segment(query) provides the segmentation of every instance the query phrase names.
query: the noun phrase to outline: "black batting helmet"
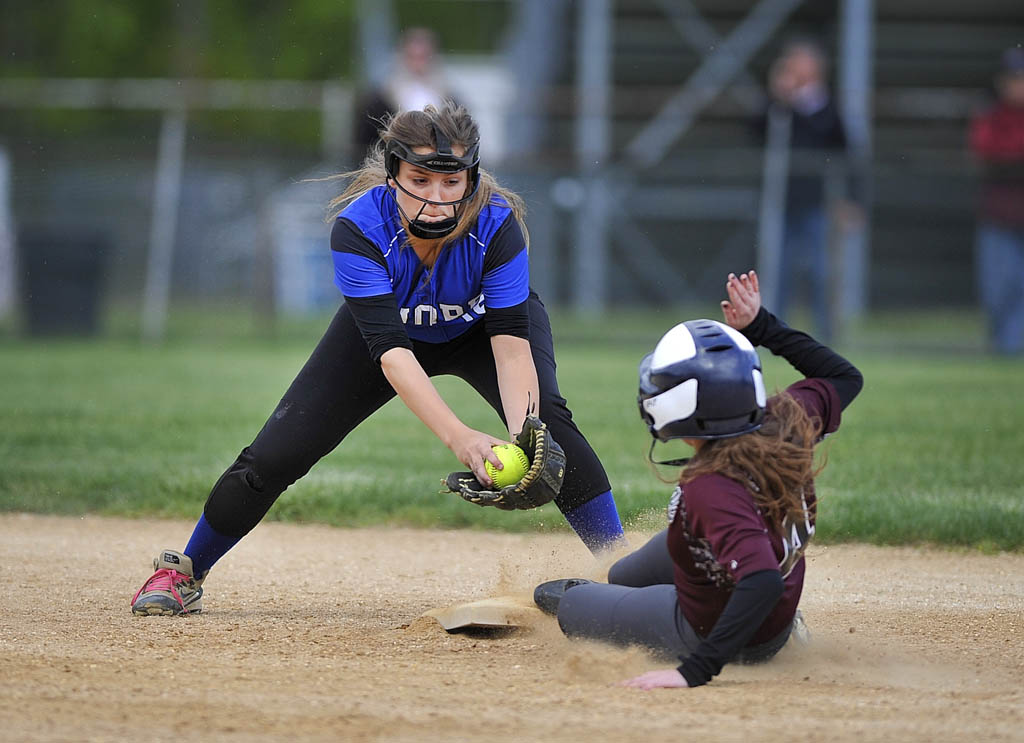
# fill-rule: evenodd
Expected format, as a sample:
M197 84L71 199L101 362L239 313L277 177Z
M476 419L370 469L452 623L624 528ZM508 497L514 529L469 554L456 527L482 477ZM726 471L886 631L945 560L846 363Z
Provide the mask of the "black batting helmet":
M712 320L701 319L688 321L675 326L663 336L652 353L645 356L640 363L638 403L641 416L655 439L663 441L680 438L713 439L737 436L757 430L762 424L765 412L766 396L760 359L751 342L733 328Z

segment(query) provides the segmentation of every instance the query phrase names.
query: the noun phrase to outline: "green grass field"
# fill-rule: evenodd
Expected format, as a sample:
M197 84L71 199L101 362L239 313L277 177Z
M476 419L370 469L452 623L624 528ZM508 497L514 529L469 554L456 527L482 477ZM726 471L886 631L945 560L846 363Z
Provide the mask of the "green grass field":
M32 341L0 336L0 510L69 514L91 513L196 518L213 482L255 434L314 345L324 320L281 323L270 334L251 331L251 322L221 314L178 314L165 345L151 348L135 342L127 327L96 341ZM865 372L866 388L847 413L841 431L825 443L829 464L820 479L819 538L825 541L862 541L891 544L933 543L993 550L1024 550L1024 396L1020 395L1024 363L978 354L978 319L971 314L912 319L877 318L853 330L841 350ZM554 506L516 514L477 508L439 490L439 479L459 463L398 401L391 402L281 497L267 518L343 525L392 524L522 530L568 528ZM671 487L659 481L645 459L648 437L635 409L636 363L666 329L687 315L668 312L620 314L600 326L557 314L554 319L561 385L577 420L607 467L624 520L648 529L660 524ZM449 404L469 425L500 434L500 421L462 381L445 378L437 382ZM798 377L785 363L763 352L769 387L782 387Z

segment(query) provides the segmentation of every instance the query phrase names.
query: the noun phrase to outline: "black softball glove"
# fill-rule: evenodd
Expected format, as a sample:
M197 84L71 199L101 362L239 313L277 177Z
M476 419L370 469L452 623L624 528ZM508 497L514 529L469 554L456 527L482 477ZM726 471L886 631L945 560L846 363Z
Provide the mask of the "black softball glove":
M518 483L496 490L488 490L476 478L472 472L452 472L442 483L448 491L456 493L469 502L484 506L493 506L503 510L523 510L535 508L550 502L559 492L565 473L565 455L563 450L552 438L545 424L534 416L526 416L522 430L517 436L515 442L526 454L530 462L529 470Z

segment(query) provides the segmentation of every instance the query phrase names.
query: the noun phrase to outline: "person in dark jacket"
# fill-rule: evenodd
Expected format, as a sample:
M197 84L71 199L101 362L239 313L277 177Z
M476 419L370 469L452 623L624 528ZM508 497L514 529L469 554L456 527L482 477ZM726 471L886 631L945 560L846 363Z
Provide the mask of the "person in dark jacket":
M769 75L770 100L764 115L758 119L758 127L767 147L787 148L788 176L785 180L783 231L778 270L777 298L773 310L785 321L797 295L805 292L814 320L816 336L826 343L831 341L834 325L831 301L834 267L829 252L829 209L834 208L840 226L847 230L862 220L862 210L857 203L859 186L846 170L847 138L841 115L827 85L828 63L823 50L813 41L801 39L789 43L772 66ZM827 185L835 182L837 192L831 205Z

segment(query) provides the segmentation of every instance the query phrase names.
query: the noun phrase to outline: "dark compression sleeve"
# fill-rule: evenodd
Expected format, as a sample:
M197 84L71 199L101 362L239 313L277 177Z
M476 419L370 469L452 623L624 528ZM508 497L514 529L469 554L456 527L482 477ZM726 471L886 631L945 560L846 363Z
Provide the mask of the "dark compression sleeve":
M818 342L805 332L793 329L762 307L753 321L740 331L755 345L761 345L774 354L782 357L807 378L819 378L827 380L836 390L843 409L857 396L863 385L863 378L860 371L846 359L828 347Z
M374 361L379 363L381 356L391 348L400 347L410 349L414 348L401 322L396 302L392 294L356 298L346 297L346 303L349 307L362 336Z
M488 307L484 316L485 327L488 337L499 335L509 335L529 340L529 325L530 321L528 307L528 299L519 304L509 307L492 309Z
M728 602L711 632L688 657L683 658L678 670L690 687L704 685L720 672L723 666L732 659L743 649L775 607L784 592L784 583L779 570L762 570L746 576L737 583Z

